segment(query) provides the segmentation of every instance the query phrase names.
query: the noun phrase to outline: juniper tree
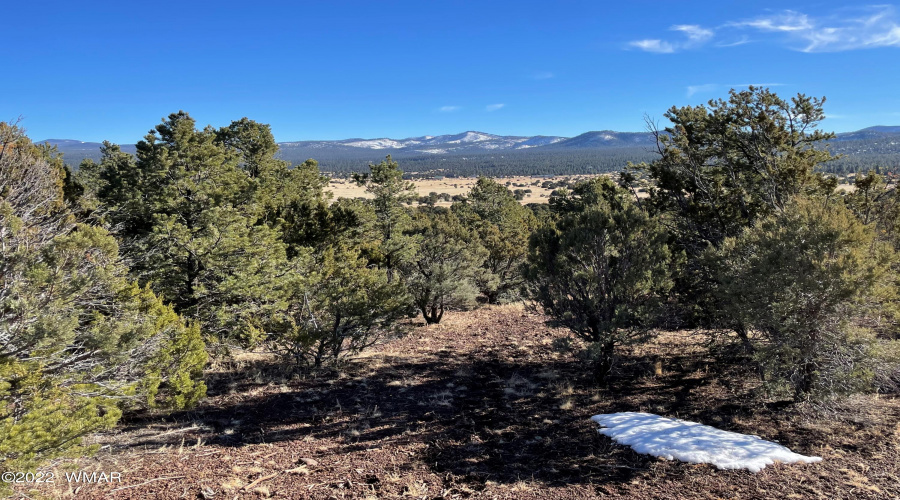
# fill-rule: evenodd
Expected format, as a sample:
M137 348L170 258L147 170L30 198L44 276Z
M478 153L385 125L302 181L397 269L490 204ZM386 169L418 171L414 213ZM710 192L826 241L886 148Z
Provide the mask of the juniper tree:
M476 276L478 287L489 303L493 304L515 292L521 287L523 280L521 269L527 253L528 237L536 226L536 219L531 211L521 205L506 187L489 178L481 177L473 187L465 201L453 205L453 209L478 237L481 245L487 250L487 256L480 271Z
M767 89L752 86L743 91L731 90L727 99L712 100L706 105L670 108L664 116L673 124L657 134L659 159L640 166L651 182L648 199L642 203L667 226L672 235L672 247L687 254L686 265L676 273L676 289L683 320L690 324L734 328L746 340L746 327L718 314L726 306L710 291L715 288L715 276L699 257L708 246L719 247L726 238L738 236L744 229L784 208L796 194L818 188L823 179L813 170L834 157L820 145L833 136L816 128L824 118L823 100L799 94L787 101ZM626 183L636 178L627 171L623 178Z
M895 282L889 267L897 260L891 245L876 241L873 227L862 224L840 201L800 197L791 202L778 214L761 220L738 237L727 238L720 249L707 251L715 261L720 287L715 291L723 296L727 314L737 319L750 330L756 359L771 387L782 384L791 388L796 400L872 389L875 383L889 382L900 367L900 344L879 339L873 326L880 315L884 292L895 294L883 285Z
M304 261L300 272L293 273L286 284L288 306L276 314L279 334L277 343L292 360L307 367L318 368L327 363L337 363L342 359L356 354L397 330L397 321L409 314L409 301L403 284L396 280L388 284L386 270L368 266L367 260L361 257L358 250L346 246L328 247L315 254L300 255L296 259Z
M438 324L447 310L468 308L474 305L478 293L475 278L486 256L486 252L454 214L445 208L418 212L408 237L418 241L415 254L402 265L403 277L415 305L422 313L427 324Z
M139 287L127 279L127 270L118 255L118 242L103 228L80 223L65 205L65 170L45 157L46 152L33 146L18 127L0 123L0 343L0 435L0 469L29 468L43 460L63 454L79 452L82 435L115 424L124 408L143 405L183 408L194 404L206 391L200 377L207 358L198 325L188 324L148 289Z
M628 192L618 187L607 178L598 178L576 185L571 192L565 190L551 199L551 207L557 218L536 231L531 237L526 272L528 294L555 320L589 343L594 356L596 376L603 379L612 367L616 346L643 340L655 325L672 284L670 273L672 257L666 243L668 235L659 223L633 202Z

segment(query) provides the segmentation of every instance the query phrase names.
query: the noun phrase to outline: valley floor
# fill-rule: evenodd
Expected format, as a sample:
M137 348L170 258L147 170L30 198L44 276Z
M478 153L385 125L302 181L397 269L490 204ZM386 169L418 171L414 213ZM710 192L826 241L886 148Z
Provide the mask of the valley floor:
M641 498L900 498L900 401L865 396L827 413L763 403L748 396L752 377L736 368L722 374L696 335L667 332L649 346L624 350L616 378L608 389L597 389L576 351L560 352L558 341L566 332L546 326L544 317L512 304L447 315L443 325L414 327L406 337L385 343L351 364L345 374L303 379L285 377L263 359L248 359L220 367L210 378L210 396L194 411L163 417L132 417L111 433L91 438L104 447L93 457L54 463L58 482L25 491L30 496L89 498L515 498L592 498L598 496ZM591 415L622 411L643 411L686 419L779 442L799 453L824 457L820 464L773 465L756 474L745 471L720 471L709 465L693 465L641 455L598 434ZM82 486L59 479L65 470L122 472L122 483Z

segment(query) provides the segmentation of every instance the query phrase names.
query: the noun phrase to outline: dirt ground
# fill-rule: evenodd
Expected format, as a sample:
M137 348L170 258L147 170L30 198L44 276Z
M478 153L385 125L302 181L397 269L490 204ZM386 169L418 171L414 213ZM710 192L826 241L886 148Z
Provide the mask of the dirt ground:
M751 397L752 378L739 367L721 371L697 334L667 333L641 349L624 349L614 377L606 389L596 386L575 350L562 350L564 331L546 326L545 317L511 304L447 315L440 326L415 325L406 336L387 342L352 363L341 376L333 373L305 378L292 376L264 359L247 359L219 367L210 377L210 396L194 411L164 416L129 416L115 431L91 437L103 447L94 457L59 461L49 468L60 480L17 493L31 497L146 499L333 498L661 498L900 498L900 400L863 396L827 413ZM589 416L622 411L643 411L697 421L728 430L753 434L784 444L798 453L824 457L819 464L772 465L760 472L728 471L641 455L598 434ZM121 472L122 483L81 486L61 480L65 471Z

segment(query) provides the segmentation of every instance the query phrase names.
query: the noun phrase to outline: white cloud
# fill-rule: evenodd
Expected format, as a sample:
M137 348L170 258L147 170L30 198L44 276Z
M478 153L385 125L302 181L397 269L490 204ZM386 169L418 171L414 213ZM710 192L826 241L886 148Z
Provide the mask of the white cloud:
M803 52L832 52L882 47L900 47L900 23L894 6L882 5L846 10L839 16L834 15L821 18L812 18L805 14L793 11L788 11L730 24L728 25L740 29L754 29L761 32L781 34L792 47ZM854 11L856 15L847 15Z
M684 33L690 41L700 43L707 41L715 35L713 30L703 28L698 25L676 25L669 28L672 30Z
M766 17L762 17L751 20L731 23L727 26L740 27L748 27L769 32L797 32L807 30L814 27L807 15L788 10L778 14Z
M701 85L693 85L687 87L687 97L690 97L697 93L713 92L721 86L717 84L703 84Z
M506 105L502 103L497 103L499 104L493 104L486 106L486 111L491 112L496 111L504 107Z
M673 25L670 30L682 33L687 39L673 42L656 39L649 39L633 41L629 43L630 46L638 48L645 51L659 53L673 53L677 51L698 46L703 44L715 36L714 30L695 25Z
M716 44L715 46L723 48L728 47L732 47L746 44L752 42L748 36L744 35L739 39L729 42L724 42Z
M659 53L671 53L675 52L675 47L673 44L657 39L648 39L644 40L632 41L629 45L645 51Z
M438 109L438 111L443 112L454 112L459 110L462 108L459 106L443 106Z
M813 16L793 10L785 10L743 20L728 22L714 29L692 24L673 25L669 30L678 32L686 38L679 40L648 39L629 42L629 46L656 53L671 53L703 46L715 39L735 40L715 44L714 47L731 47L749 43L751 39L744 33L751 31L759 34L762 39L769 39L793 49L805 52L833 52L885 47L900 47L900 18L895 7L888 5L869 6L848 8L822 16Z

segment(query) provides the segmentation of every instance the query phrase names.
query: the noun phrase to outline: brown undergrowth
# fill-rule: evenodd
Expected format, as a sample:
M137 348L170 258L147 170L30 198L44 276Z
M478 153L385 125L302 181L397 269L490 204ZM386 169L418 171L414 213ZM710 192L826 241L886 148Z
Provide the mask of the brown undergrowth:
M29 496L89 498L592 498L598 496L648 498L900 498L900 405L894 398L860 397L826 410L766 401L755 395L752 374L740 365L723 370L703 345L706 339L687 332L665 333L649 345L624 350L610 385L598 388L575 348L568 352L558 349L566 332L546 326L544 317L511 304L449 315L441 325L415 327L408 335L380 346L351 363L343 373L297 378L263 357L223 365L210 378L210 397L193 411L164 416L133 415L112 432L91 437L104 448L94 457L55 463L53 470L120 471L124 480L119 484L77 486L63 481L18 492ZM774 465L756 474L744 471L720 471L709 465L692 465L640 455L598 434L589 416L620 411L644 411L691 420L779 442L802 454L823 456L824 462L808 465Z

